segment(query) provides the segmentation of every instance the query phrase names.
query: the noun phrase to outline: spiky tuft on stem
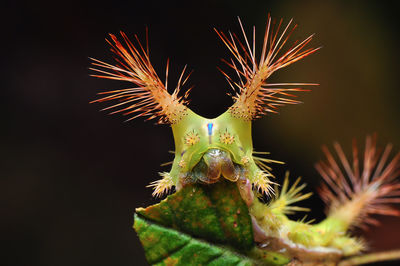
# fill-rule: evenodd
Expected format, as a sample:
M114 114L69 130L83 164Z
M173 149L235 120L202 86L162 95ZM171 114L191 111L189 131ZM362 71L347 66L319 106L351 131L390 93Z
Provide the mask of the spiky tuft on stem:
M315 52L321 48L306 48L307 44L312 40L313 34L301 42L295 41L287 52L281 53L282 49L288 41L289 37L297 26L292 24L292 19L287 25L281 33L280 32L283 20L281 19L277 25L273 22L268 14L268 22L266 28L261 55L257 63L255 45L255 27L253 27L253 42L250 44L240 19L239 22L245 42L244 45L235 34L229 33L229 37L222 32L214 29L232 54L237 63L232 58L230 62L223 61L236 72L239 78L239 82L235 82L229 75L222 71L231 86L237 93L233 97L235 102L230 108L232 115L247 120L251 120L269 112L276 112L277 106L301 103L291 97L297 97L290 92L302 91L306 91L296 86L313 85L319 85L310 83L280 83L270 84L266 82L267 78L273 73L279 69L283 68ZM281 86L288 86L291 88L285 88Z
M280 190L276 185L275 189L275 195L273 200L269 203L269 207L274 211L285 214L292 214L298 211L310 211L310 209L302 207L296 206L291 205L293 204L307 199L312 196L312 191L303 195L301 191L305 188L306 184L303 183L299 186L301 180L300 176L289 188L289 172L286 172L284 181Z
M159 173L162 178L151 183L146 187L153 187L154 190L152 194L155 197L160 197L167 193L171 190L174 185L172 178L168 172L161 172L163 173Z
M365 228L368 224L375 225L380 223L371 216L376 214L385 215L400 216L400 211L391 206L392 203L400 203L400 181L396 180L400 175L400 153L394 156L392 160L388 160L392 148L392 144L388 144L383 151L376 146L376 135L366 137L365 149L363 159L362 171L360 171L359 154L357 146L355 141L353 141L352 154L353 159L351 165L346 157L340 144L334 143L334 148L338 156L341 165L335 161L333 154L324 145L323 150L326 156L326 161L320 161L315 167L325 181L318 190L321 197L328 205L328 216L336 218L344 223L346 228L353 226Z
M260 170L259 170L252 179L252 182L256 191L258 191L263 195L271 196L275 193L272 185L276 184L275 182L271 181L270 177L271 178L275 177L274 176L268 172Z
M272 163L283 164L285 163L283 162L262 157L260 156L264 155L268 155L270 153L268 152L261 152L255 151L253 150L252 158L255 163L261 170L256 174L254 179L252 181L256 190L261 192L263 194L270 195L274 194L274 190L272 186L273 184L277 184L270 180L270 178L275 178L271 171L272 171L272 167L268 165Z
M110 34L111 40L107 40L111 47L111 51L117 56L115 59L117 63L116 65L109 64L96 59L91 58L94 67L90 69L98 73L91 76L102 78L125 81L135 84L135 87L125 89L108 91L99 93L106 96L91 102L98 102L115 101L119 102L102 110L113 110L110 114L121 113L128 115L136 114L126 120L131 120L137 117L144 116L149 116L148 120L159 117L159 123L166 123L173 124L179 121L186 111L185 105L189 90L187 90L184 96L178 96L182 86L187 80L190 74L185 76L186 66L183 70L177 85L173 93L169 94L167 91L167 85L169 62L167 60L166 75L166 80L165 84L161 81L150 62L147 38L146 41L146 48L143 47L136 35L137 46L136 48L124 33L120 32L125 44L121 43L115 35Z

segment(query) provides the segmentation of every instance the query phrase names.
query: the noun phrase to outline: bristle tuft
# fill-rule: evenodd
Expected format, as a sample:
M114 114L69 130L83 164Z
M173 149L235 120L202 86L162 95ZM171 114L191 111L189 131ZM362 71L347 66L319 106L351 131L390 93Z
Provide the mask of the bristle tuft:
M267 164L275 163L278 164L284 164L284 162L270 159L261 157L259 156L254 156L257 155L267 155L270 153L266 152L261 152L253 151L253 153L252 157L255 163L265 172L272 176L273 175L269 172L273 169Z
M182 85L184 85L190 75L185 76L186 66L183 70L177 85L173 93L169 94L167 91L167 81L163 84L154 69L150 61L148 47L144 48L136 35L137 46L135 47L125 34L120 32L125 44L121 43L115 35L110 34L111 40L107 40L111 47L111 51L117 56L115 59L117 63L116 65L109 64L96 59L91 58L93 67L91 69L97 73L90 76L115 80L125 81L133 83L136 87L124 89L108 91L99 93L101 95L107 95L99 99L92 101L92 103L97 102L115 101L118 102L102 110L114 110L110 114L120 113L131 116L126 120L128 121L141 116L147 116L148 119L159 118L159 123L166 123L173 124L179 121L181 117L185 114L187 101L186 102L187 93L183 96L178 96ZM166 78L168 78L168 63L167 61L166 74Z
M400 181L397 179L400 175L400 153L394 156L391 161L388 160L392 145L388 144L383 151L376 146L376 135L372 136L367 136L363 158L362 170L360 172L359 154L357 146L353 141L352 154L352 163L349 162L340 144L334 142L334 147L340 163L336 162L333 154L324 145L323 150L326 157L326 161L322 161L316 164L316 168L325 182L319 187L319 193L324 202L328 204L328 210L330 216L334 215L348 221L349 226L357 226L365 229L369 225L376 225L380 223L371 215L385 215L400 216L400 210L394 208L391 204L396 203L400 203Z
M292 25L292 19L281 32L282 19L274 30L275 23L268 15L268 22L266 28L261 55L257 63L255 47L255 30L253 26L253 42L251 46L249 42L240 19L239 22L245 43L244 45L235 34L226 35L221 31L214 29L232 54L237 63L237 65L233 60L224 62L235 71L239 78L239 82L234 82L232 78L224 72L220 71L224 74L232 88L239 89L234 98L235 104L229 108L233 116L247 120L251 120L269 112L276 112L278 106L301 103L291 98L296 97L291 92L307 91L297 86L318 85L310 83L288 83L268 84L266 81L269 76L277 70L287 66L315 52L321 48L305 48L313 38L313 34L301 42L295 41L286 53L281 52L282 48L286 45L290 36L297 25ZM284 88L280 86L288 86L291 88Z
M155 181L151 183L146 187L153 187L154 189L152 195L157 198L162 196L170 191L174 185L172 178L169 173L165 172L163 172L159 175L163 178Z
M264 195L270 196L274 194L273 184L274 185L275 183L270 180L270 177L274 177L272 175L266 172L260 170L252 180L251 180L253 185L254 185L255 190L260 192L262 195L266 194Z
M285 178L282 187L279 189L276 185L275 190L275 195L273 200L269 203L269 207L276 212L287 214L293 214L297 211L306 211L304 212L311 211L307 208L297 206L293 206L292 204L308 199L313 194L310 192L303 195L301 191L305 188L306 184L299 185L301 178L297 178L295 182L294 182L289 189L289 172L286 172Z

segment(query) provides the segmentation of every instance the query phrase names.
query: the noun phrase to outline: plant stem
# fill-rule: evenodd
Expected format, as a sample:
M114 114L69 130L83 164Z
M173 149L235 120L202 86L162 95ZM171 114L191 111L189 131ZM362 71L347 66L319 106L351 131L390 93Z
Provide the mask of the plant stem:
M343 266L360 265L364 264L377 262L382 261L396 260L400 260L400 250L393 250L391 251L379 252L353 257L342 261L337 265L339 266Z

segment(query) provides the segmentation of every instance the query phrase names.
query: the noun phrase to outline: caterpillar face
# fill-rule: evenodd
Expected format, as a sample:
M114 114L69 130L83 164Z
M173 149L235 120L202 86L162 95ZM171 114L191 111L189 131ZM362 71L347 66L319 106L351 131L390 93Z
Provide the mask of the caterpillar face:
M178 188L185 184L198 182L207 183L213 183L218 181L221 176L231 181L247 178L253 173L260 170L252 159L251 123L233 117L229 111L214 119L206 119L187 109L188 113L179 123L172 125L175 142L175 157L170 174L172 179Z

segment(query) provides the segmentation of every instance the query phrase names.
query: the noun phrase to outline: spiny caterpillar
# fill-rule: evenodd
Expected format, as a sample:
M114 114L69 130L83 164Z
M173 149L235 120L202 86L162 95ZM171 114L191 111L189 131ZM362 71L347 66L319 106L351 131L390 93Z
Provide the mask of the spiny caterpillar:
M222 177L236 183L248 207L253 220L254 238L260 247L282 253L305 262L337 262L344 256L355 255L366 248L365 242L351 235L349 230L356 226L361 227L377 223L371 214L400 215L399 211L392 208L387 203L399 203L400 184L397 180L400 168L400 153L387 163L391 147L387 146L381 157L374 137L367 137L363 166L361 171L357 146L353 145L353 163L349 163L340 145L335 142L334 146L342 166L336 162L333 155L324 147L327 161L318 163L316 167L325 182L318 191L328 206L327 219L317 224L303 221L292 221L286 216L294 212L309 210L292 204L311 197L311 193L301 194L305 185L299 185L299 178L290 187L288 174L281 188L274 184L269 163L278 162L258 156L268 154L254 151L251 133L251 121L263 115L276 112L278 106L298 103L293 93L306 91L302 86L319 85L312 83L268 83L268 78L275 72L315 52L320 48L307 48L314 35L300 41L296 41L289 45L289 39L297 25L293 25L291 20L286 26L282 26L282 18L277 24L269 15L260 56L256 56L255 29L250 43L239 18L239 22L243 35L243 41L235 34L215 30L234 58L225 62L237 74L237 80L222 71L234 93L233 104L226 112L213 119L208 119L196 114L187 107L189 88L182 95L181 91L190 76L184 67L173 93L168 93L168 82L169 62L166 68L166 81L162 82L150 63L148 41L144 47L135 34L136 46L121 31L122 43L114 34L107 40L117 57L115 65L92 59L93 76L133 83L134 87L100 93L102 97L92 102L116 101L116 103L103 109L129 116L128 120L143 116L171 126L175 144L174 158L171 171L161 173L161 179L150 184L154 189L153 196L161 196L175 187L178 191L185 185L196 183L213 184ZM260 192L271 197L270 203L264 204L258 199Z
M153 196L160 196L174 186L178 190L186 184L195 182L212 183L217 182L221 175L229 180L249 179L263 194L272 192L269 168L266 164L269 160L254 156L251 134L251 121L267 112L274 112L279 105L300 103L292 98L291 92L304 91L296 86L314 84L300 83L267 83L267 78L277 70L295 62L318 50L306 47L311 40L312 36L299 43L295 42L287 52L280 54L296 25L292 26L291 20L279 36L282 20L276 26L269 17L260 58L256 60L255 47L255 37L251 49L242 25L239 20L247 46L243 45L235 35L231 34L227 37L224 33L215 30L239 63L225 61L239 76L240 82L235 82L224 72L229 84L236 92L234 103L226 112L214 119L207 119L196 114L186 106L189 89L183 96L177 96L190 75L185 75L186 66L172 95L167 92L167 81L161 81L150 62L148 44L144 48L137 37L137 47L136 48L123 32L120 32L125 44L121 43L116 36L110 35L112 40L107 40L113 52L119 57L117 66L94 59L92 63L97 74L92 76L131 82L137 86L133 88L103 92L105 96L92 102L118 101L119 102L103 110L114 109L113 113L121 113L132 116L128 120L141 116L149 116L148 119L159 118L159 123L171 124L175 143L175 158L170 172L162 174L162 179L151 184L155 187ZM168 78L168 62L165 74ZM282 88L287 85L292 88Z

